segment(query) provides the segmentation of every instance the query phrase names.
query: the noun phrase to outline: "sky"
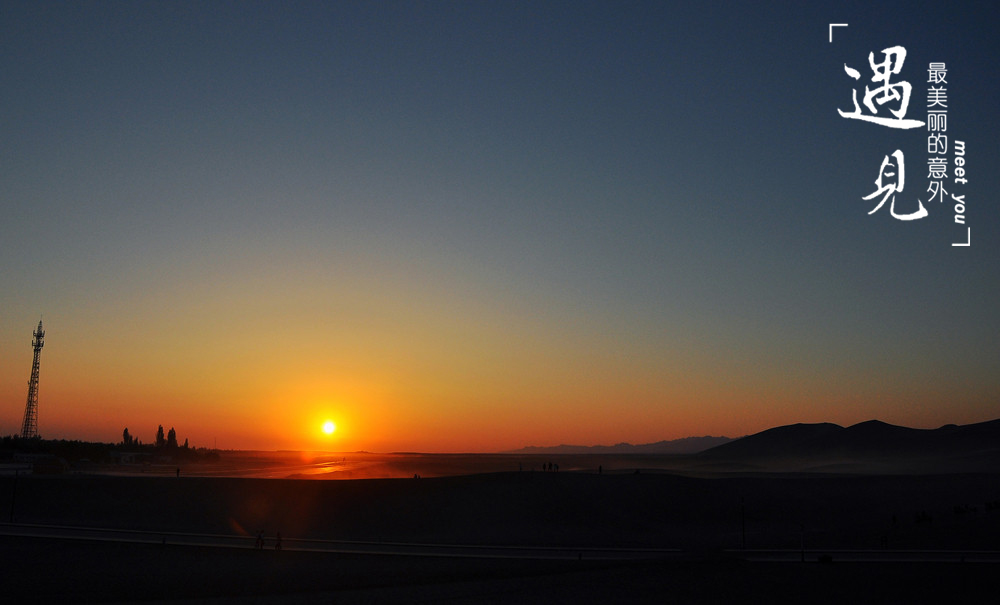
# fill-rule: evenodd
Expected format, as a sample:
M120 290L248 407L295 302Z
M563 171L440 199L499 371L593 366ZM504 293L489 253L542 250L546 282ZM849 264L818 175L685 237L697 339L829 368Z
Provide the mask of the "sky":
M896 3L450 2L1 2L0 23L0 435L20 432L31 366L31 333L42 319L46 333L41 359L38 424L42 438L120 441L123 429L149 443L160 424L197 447L490 453L530 445L641 443L699 435L739 436L794 422L855 423L874 419L923 429L1000 418L998 217L997 29L1000 11L994 3ZM888 84L911 86L905 118L927 122L929 86L945 86L947 148L937 156L928 150L928 126L905 129L840 116L880 83L875 67L895 45L907 52ZM905 158L905 177L892 202L869 196L890 182L895 150ZM946 157L945 200L931 198L928 159ZM928 83L930 62L946 63L945 84ZM955 141L965 142L965 183L958 182ZM870 113L890 119L900 96ZM917 211L919 199L928 216L904 221L891 216ZM326 419L337 424L333 436L320 431ZM964 196L959 225L953 195Z

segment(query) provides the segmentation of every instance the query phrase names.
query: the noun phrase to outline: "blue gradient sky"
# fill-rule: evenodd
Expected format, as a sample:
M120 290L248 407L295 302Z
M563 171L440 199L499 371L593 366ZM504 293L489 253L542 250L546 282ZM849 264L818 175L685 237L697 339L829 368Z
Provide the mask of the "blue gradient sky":
M785 423L884 421L926 427L998 418L998 136L997 9L989 3L826 4L531 3L1 2L0 7L0 255L0 433L15 433L20 425L30 364L30 333L42 314L48 334L42 362L39 426L42 436L118 440L123 427L149 441L160 422L200 446L489 452L531 444L640 442L702 434L741 435ZM949 67L949 135L967 142L968 184L953 189L967 195L972 247L951 247L965 238L950 206L927 202L925 130L900 131L842 118L857 84L843 73L845 62L870 77L867 56L897 44L909 50L901 78L914 85L908 118L926 119L926 64L943 60ZM931 215L915 222L899 222L867 200L883 157L899 147L907 156L908 179L900 203L920 196ZM322 441L318 427L326 416L339 422L335 441ZM827 42L829 23L849 23Z

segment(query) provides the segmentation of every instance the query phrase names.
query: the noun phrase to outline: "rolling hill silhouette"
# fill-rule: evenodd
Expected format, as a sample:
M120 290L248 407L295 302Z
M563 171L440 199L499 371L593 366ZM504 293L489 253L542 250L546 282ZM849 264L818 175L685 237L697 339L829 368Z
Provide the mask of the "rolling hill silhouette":
M763 470L883 471L930 472L978 472L1000 470L1000 419L962 426L946 425L936 429L917 429L893 425L873 420L845 427L830 423L789 425L773 428L720 445L697 455L706 465L727 462L753 465Z

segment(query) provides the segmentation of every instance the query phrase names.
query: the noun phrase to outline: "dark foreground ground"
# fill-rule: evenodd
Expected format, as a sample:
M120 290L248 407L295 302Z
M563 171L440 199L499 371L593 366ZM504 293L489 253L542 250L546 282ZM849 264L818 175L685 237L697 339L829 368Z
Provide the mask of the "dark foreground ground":
M998 563L854 563L837 559L836 549L941 549L966 552L1000 550L1000 477L990 474L915 476L748 476L709 479L647 473L632 475L518 472L428 479L316 481L174 477L32 476L0 479L0 521L168 532L188 532L246 536L246 549L83 541L0 536L1 602L97 602L208 599L267 602L405 603L410 602L487 603L562 603L655 602L704 603L893 603L996 602ZM281 532L288 542L298 538L503 545L677 548L682 552L669 560L606 562L257 551L251 548L256 531ZM749 549L811 549L808 563L771 563L740 560L743 544ZM814 562L824 548L833 553L833 563Z
M470 603L818 603L959 603L996 602L996 563L754 563L731 559L605 563L344 555L89 542L0 537L4 582L4 603L27 603L167 601L201 601L217 603Z
M480 544L651 547L703 552L744 548L821 548L1000 549L1000 474L875 476L789 475L696 478L654 473L607 475L529 471L434 478L322 481L186 477L123 477L92 475L26 476L0 478L0 521L139 530L245 535L282 533L286 538Z

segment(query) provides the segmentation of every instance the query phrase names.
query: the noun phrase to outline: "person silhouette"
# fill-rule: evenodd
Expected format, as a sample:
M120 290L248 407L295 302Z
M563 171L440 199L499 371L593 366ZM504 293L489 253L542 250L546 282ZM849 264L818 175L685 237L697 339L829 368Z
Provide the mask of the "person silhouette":
M282 550L282 538L280 532L276 532L276 537L275 550L278 551Z

